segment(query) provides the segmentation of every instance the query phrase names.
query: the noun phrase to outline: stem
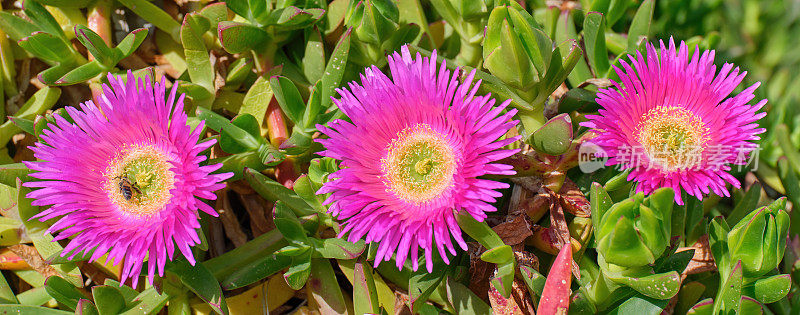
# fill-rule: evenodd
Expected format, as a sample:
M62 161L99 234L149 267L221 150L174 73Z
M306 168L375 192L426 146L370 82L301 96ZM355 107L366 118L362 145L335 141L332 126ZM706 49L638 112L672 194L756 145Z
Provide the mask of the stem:
M463 65L467 65L478 68L482 58L482 46L480 40L476 42L471 41L471 38L466 38L462 37L461 40L460 51L457 57L457 61ZM466 33L471 34L477 34L483 31L482 27L470 23L466 25Z
M288 139L289 135L283 113L274 96L270 101L266 113L266 120L269 140L272 145L277 148ZM288 158L276 167L275 171L276 181L291 189L298 175L292 160ZM268 45L261 54L254 53L255 62L258 72L262 75L269 72L273 67L274 55L278 48L273 45Z
M545 117L543 112L539 106L535 106L535 109L530 111L520 108L518 108L518 116L523 127L523 138L526 142L534 132L543 126L546 121Z
M109 47L112 45L111 36L110 13L111 15L111 1L107 0L97 0L90 9L87 16L87 24L88 28L98 34ZM89 84L90 90L95 104L98 104L101 96L102 96L102 86L99 82L99 78L103 77L108 72L104 72L98 77L92 80ZM96 58L89 52L89 60L93 60Z
M533 155L520 153L516 153L513 155L497 162L502 164L511 165L516 172L516 174L512 177L541 176L552 170L553 167L538 159Z

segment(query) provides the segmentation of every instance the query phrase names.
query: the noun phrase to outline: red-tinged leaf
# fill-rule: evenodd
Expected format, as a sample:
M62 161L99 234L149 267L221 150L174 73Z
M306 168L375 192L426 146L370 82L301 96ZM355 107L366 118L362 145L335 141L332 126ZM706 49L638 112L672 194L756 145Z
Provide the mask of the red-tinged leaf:
M547 277L541 299L536 314L566 314L569 306L570 296L571 273L572 263L572 250L571 246L563 246L553 263L553 265Z

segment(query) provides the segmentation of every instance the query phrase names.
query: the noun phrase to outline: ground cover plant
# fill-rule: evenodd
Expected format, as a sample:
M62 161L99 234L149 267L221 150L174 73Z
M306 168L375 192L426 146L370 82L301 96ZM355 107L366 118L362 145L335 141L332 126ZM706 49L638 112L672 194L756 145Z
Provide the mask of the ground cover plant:
M527 1L487 0L25 0L0 3L0 311L28 314L443 314L791 314L799 307L800 215L792 208L800 203L800 139L797 77L800 6L793 1L637 0Z

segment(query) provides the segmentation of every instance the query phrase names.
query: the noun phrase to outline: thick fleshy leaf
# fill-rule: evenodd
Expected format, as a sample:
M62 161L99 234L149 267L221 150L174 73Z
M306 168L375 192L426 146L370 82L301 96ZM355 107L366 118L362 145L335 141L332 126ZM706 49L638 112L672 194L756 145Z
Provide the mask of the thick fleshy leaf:
M640 296L634 296L627 300L619 306L607 314L621 315L628 314L657 315L662 313L663 309L666 307L668 300L661 300Z
M140 28L130 32L114 49L116 59L120 60L129 56L135 52L135 51L141 44L145 39L148 33L147 28Z
M247 168L244 173L245 174L245 178L254 190L267 200L272 201L280 200L287 207L293 210L297 216L303 216L315 213L317 212L294 192L277 182L256 171Z
M756 314L760 315L763 314L763 306L759 302L754 299L747 296L742 296L741 301L740 307L737 311L737 314Z
M310 82L316 82L322 78L326 65L324 43L321 35L318 29L316 27L306 31L307 37L304 55L301 61L303 73Z
M788 294L791 287L791 278L789 274L782 274L756 280L752 283L747 285L743 289L744 294L753 298L764 304L768 304L773 303L781 299Z
M490 249L481 254L480 258L484 261L491 263L504 263L508 262L508 257L513 256L513 251L510 245L504 245L503 246L497 247Z
M90 301L86 299L81 299L77 304L75 311L75 315L98 315L100 314L96 306Z
M66 36L60 25L50 12L46 10L44 6L33 0L27 0L23 2L23 10L28 18L43 31L52 35L54 35L62 39L63 39L66 44Z
M130 305L127 311L121 313L127 315L140 314L151 314L158 313L167 303L167 299L170 297L166 294L159 294L157 290L151 287L146 289L137 295L132 300L128 302Z
M269 35L263 30L257 27L247 24L236 22L224 21L219 23L218 32L218 36L223 47L226 51L233 54L237 53L241 53L252 49L256 49L262 45L266 44L269 39Z
M316 239L310 239L313 241L316 254L322 257L330 259L354 259L362 254L366 247L366 246L363 240L358 240L355 244L344 239L338 238L327 238L322 240Z
M429 297L442 281L450 268L441 261L437 259L434 263L433 272L429 273L426 269L422 268L412 274L409 281L409 293L412 313L417 313L422 305L425 304Z
M190 265L187 261L181 260L175 260L167 266L167 271L174 274L182 283L204 301L216 312L220 314L228 314L228 308L223 294L219 284L212 273L202 264L198 264L194 266Z
M268 106L273 96L273 92L268 78L261 76L255 81L246 94L242 102L239 112L240 115L245 114L249 114L256 118L259 126L265 126L264 121ZM244 81L246 75L252 70L252 65L242 62L240 66L236 67L229 72L228 81L225 85L231 84L235 84L239 81Z
M291 257L269 254L257 258L256 260L235 270L231 275L220 281L222 288L226 290L234 290L246 286L264 279L290 266L291 261Z
M87 27L82 25L76 25L74 28L75 36L87 49L95 59L99 60L101 64L110 65L115 58L112 50L99 35Z
M67 60L71 55L64 52L70 52L69 48L60 37L46 32L36 31L18 41L18 45L38 58L54 62L61 62Z
M302 174L295 182L293 188L296 194L317 211L321 213L326 213L327 209L322 203L321 196L316 194L320 187L319 185L312 182L306 174Z
M627 52L630 54L634 54L639 46L638 44L642 37L649 37L653 13L655 5L655 0L645 0L641 4L634 17L628 32L628 41Z
M610 235L600 240L598 244L598 251L602 251L607 262L619 265L631 266L636 265L641 266L653 263L655 259L652 252L645 245L641 240L637 231L635 230L633 221L627 217L621 216L616 223Z
M575 40L576 41L578 37L576 32L574 18L570 11L562 11L559 16L555 31L555 43L563 43ZM588 65L585 59L580 58L568 74L568 81L573 86L578 86L583 82L593 77ZM562 56L568 56L573 48L564 44L558 46ZM581 51L583 49L577 49Z
M137 15L141 17L145 17L148 21L158 28L170 35L171 39L176 42L180 42L180 29L181 25L173 17L153 3L145 0L119 0L120 3L131 10ZM162 48L160 44L158 48Z
M5 11L0 11L0 26L7 35L13 40L18 41L28 36L34 32L39 31L39 27L28 21L24 19Z
M275 226L290 243L297 245L310 245L310 242L305 230L303 228L294 212L286 206L284 202L280 201L275 202L274 215Z
M348 308L341 288L338 282L333 269L331 265L331 261L327 259L312 259L311 268L311 272L308 283L307 290L309 290L310 296L314 301L321 313L330 314L346 314Z
M73 310L76 310L79 300L88 298L83 294L72 284L60 277L49 277L45 283L45 286L47 293L60 303Z
M520 265L520 273L528 289L529 293L533 296L540 297L544 289L546 278L544 276L534 269L524 265Z
M102 74L106 67L96 60L91 62L84 64L69 71L53 82L47 81L43 81L44 83L52 85L71 85L87 81Z
M343 76L348 59L350 48L350 39L351 29L349 29L342 36L337 43L329 59L324 72L321 78L322 86L320 104L322 108L328 108L332 102L331 97L334 96L334 90L339 87Z
M113 315L118 314L125 308L125 302L124 298L117 288L109 286L101 285L92 287L92 293L99 315Z
M534 132L531 139L532 144L537 151L543 153L550 155L560 155L567 151L572 142L573 134L573 129L571 119L568 114L561 114L552 118L539 129Z
M49 315L72 315L75 313L55 309L37 306L25 305L0 305L0 313L15 314L26 314Z
M311 251L307 251L305 254L292 257L290 266L284 275L284 278L286 282L292 289L297 290L301 289L307 282L311 272Z
M0 165L0 184L11 186L15 186L17 182L17 177L23 182L33 180L29 175L32 171L26 167L23 163L16 163L10 164Z
M677 294L680 288L681 282L680 275L675 271L671 271L665 273L652 275L643 277L624 277L621 279L623 283L646 296L656 299L663 300L671 298Z
M709 315L713 314L714 302L712 298L708 298L699 302L692 307L687 313L693 315Z
M565 313L569 309L570 293L571 293L570 286L571 282L572 246L562 246L562 247L555 259L549 272L546 281L537 310L536 314L552 314Z
M608 52L606 48L605 32L606 30L605 19L602 13L596 12L591 12L586 15L583 26L584 41L586 49L587 58L596 77L601 77L606 73L610 67Z
M376 314L380 312L380 306L378 300L378 295L376 285L374 280L373 271L369 264L359 260L354 264L353 289L354 287L353 298L354 310L356 314Z
M257 120L253 116L248 114L236 116L229 124L223 125L220 138L220 147L226 152L235 154L258 149L265 142L260 135L260 127Z
M714 307L715 313L718 311L722 311L725 313L733 313L738 311L741 303L742 293L743 274L741 261L738 261L727 276L717 295Z
M204 43L203 35L210 27L210 21L198 12L193 12L188 14L184 18L180 33L181 42L184 48L184 54L188 72L193 84L199 85L208 91L209 96L216 93L214 81L215 75L209 53ZM210 107L213 101L213 97L209 97L199 102L198 106L205 107ZM198 102L198 100L193 101Z
M36 249L42 257L48 257L54 254L63 252L63 247L58 243L53 241L53 236L47 231L49 225L38 220L31 220L32 217L40 212L39 207L31 205L32 200L25 197L31 190L23 185L17 178L17 206L20 217L27 230L28 235L32 241ZM82 275L75 263L65 263L59 265L53 266L59 273L63 277L74 286L83 286Z
M457 314L466 314L470 313L479 314L491 314L491 307L477 296L474 292L464 285L454 280L449 276L445 281L446 296L447 300L455 309Z
M277 101L287 118L295 124L298 124L302 122L303 117L306 106L297 88L292 81L285 77L281 76L275 76L270 79L270 85Z

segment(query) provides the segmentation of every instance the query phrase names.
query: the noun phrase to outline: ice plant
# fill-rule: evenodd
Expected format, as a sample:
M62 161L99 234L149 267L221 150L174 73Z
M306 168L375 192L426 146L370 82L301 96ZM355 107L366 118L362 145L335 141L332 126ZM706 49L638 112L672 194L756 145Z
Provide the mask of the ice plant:
M152 283L156 268L162 277L167 258L171 261L176 247L194 265L194 261L190 247L200 242L196 229L200 227L197 210L216 216L215 210L198 198L215 199L214 191L225 186L221 182L232 174L209 174L220 168L221 164L200 166L207 156L199 154L213 145L214 140L198 143L204 123L191 130L183 106L184 94L176 99L176 85L167 96L165 82L151 84L149 78L138 80L129 71L126 83L122 77L109 76L110 87L105 85L97 104L89 100L78 107L67 107L68 118L54 115L56 122L43 132L41 139L32 149L38 161L24 163L35 172L31 176L42 180L26 182L25 186L38 188L27 195L35 206L50 206L34 217L42 221L59 218L50 228L50 232L56 233L55 240L72 238L61 255L72 258L80 252L91 253L91 261L108 253L111 260L123 264L121 282L130 277L135 288L144 260L148 262L148 279Z
M443 260L449 264L448 253L456 255L451 236L462 249L467 249L454 215L455 211L464 211L481 222L486 216L485 212L497 210L490 204L501 195L496 189L508 188L508 184L477 178L489 174L515 174L510 166L493 162L511 155L516 151L501 148L519 139L515 137L500 139L518 122L509 120L517 111L512 109L502 113L511 101L505 101L497 107L490 95L475 96L480 82L473 84L474 71L462 82L458 81L458 70L451 72L443 64L437 67L436 52L429 58L418 55L414 59L406 47L388 57L391 79L374 66L367 68L361 78L361 84L350 82L349 89L337 89L340 98L333 101L351 121L337 120L317 128L330 138L317 140L327 149L319 154L341 160L341 169L331 175L332 181L325 183L318 193L332 193L325 203L330 204L329 211L344 222L340 236L347 234L350 242L365 237L367 242L379 242L375 265L391 259L396 254L395 263L399 269L410 255L414 271L418 268L419 248L424 249L427 270L432 271L432 254L436 248Z
M623 169L632 169L627 179L638 182L637 191L648 194L660 187L671 187L676 192L675 199L681 205L681 190L700 199L711 191L721 196L729 196L725 182L739 188L741 183L729 173L732 165L743 165L747 163L747 157L757 146L752 141L759 139L758 134L765 132L755 122L766 114L756 112L767 103L764 99L753 105L748 104L760 83L754 84L735 96L727 97L742 81L746 73L726 62L717 73L714 63L714 50L701 52L697 48L692 55L683 41L678 50L671 39L667 48L662 40L659 51L653 44L647 44L647 58L639 54L630 57L632 66L621 59L622 69L614 68L620 79L611 87L599 90L596 100L602 107L597 115L587 115L589 121L581 124L600 132L593 142L604 150L609 158L606 165L618 165Z

